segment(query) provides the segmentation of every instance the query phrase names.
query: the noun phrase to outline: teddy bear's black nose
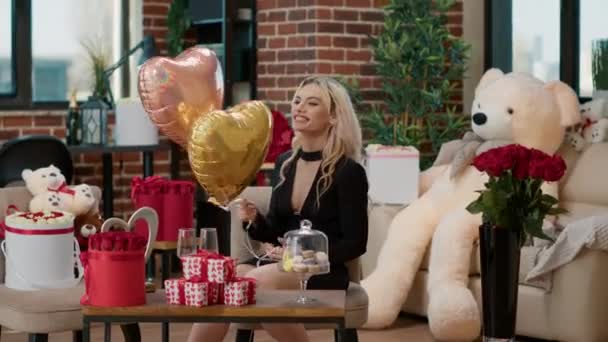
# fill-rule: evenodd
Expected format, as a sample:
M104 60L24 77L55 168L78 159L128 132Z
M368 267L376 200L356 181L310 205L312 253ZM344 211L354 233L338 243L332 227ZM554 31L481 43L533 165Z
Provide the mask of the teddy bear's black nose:
M487 121L487 116L483 113L475 113L472 118L474 123L477 125L482 125L486 123Z

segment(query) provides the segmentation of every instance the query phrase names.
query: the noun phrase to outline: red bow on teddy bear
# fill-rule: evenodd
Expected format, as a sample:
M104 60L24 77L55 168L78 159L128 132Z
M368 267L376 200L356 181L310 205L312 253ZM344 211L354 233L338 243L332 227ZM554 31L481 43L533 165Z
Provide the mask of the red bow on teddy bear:
M75 191L69 188L67 184L64 182L56 189L48 188L48 191L59 192L66 193L70 195L75 195Z

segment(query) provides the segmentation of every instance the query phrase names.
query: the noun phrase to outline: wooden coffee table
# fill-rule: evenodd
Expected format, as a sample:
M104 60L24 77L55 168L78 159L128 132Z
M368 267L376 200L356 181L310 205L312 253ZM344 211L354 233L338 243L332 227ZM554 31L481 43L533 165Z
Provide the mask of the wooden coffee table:
M232 306L216 305L199 308L180 305L170 305L166 304L164 291L158 291L147 296L147 304L142 306L124 307L101 307L83 306L83 342L90 342L90 323L95 322L103 322L105 327L104 336L104 341L110 341L111 323L156 322L162 323L162 341L169 341L169 322L213 322L236 323L335 323L338 329L344 328L345 304L345 290L311 290L307 291L308 296L317 299L314 303L305 305L294 303L299 291L289 290L259 290L256 298L257 304L242 306Z

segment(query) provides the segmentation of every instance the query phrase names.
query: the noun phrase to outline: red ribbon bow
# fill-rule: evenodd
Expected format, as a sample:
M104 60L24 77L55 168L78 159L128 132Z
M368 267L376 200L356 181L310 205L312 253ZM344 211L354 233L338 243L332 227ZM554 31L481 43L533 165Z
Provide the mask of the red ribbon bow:
M69 188L65 182L64 182L56 189L48 188L48 191L59 192L65 193L73 196L74 194L75 196L75 191Z
M585 128L586 129L590 127L594 124L597 123L597 120L592 120L589 118L585 118L584 122L582 126L582 131L584 135Z

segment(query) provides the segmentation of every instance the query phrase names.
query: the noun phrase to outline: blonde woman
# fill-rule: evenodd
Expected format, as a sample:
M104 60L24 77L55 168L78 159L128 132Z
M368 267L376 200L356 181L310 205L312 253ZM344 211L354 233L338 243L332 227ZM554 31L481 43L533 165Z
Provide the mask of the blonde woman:
M331 273L311 277L308 283L308 289L346 289L350 281L345 263L365 254L368 234L367 200L368 186L365 170L360 164L362 146L361 129L348 94L344 87L332 78L324 77L309 77L299 85L292 102L292 124L295 134L291 151L286 152L277 159L274 178L276 183L273 190L268 215L262 216L251 202L244 200L240 204L239 215L244 225L251 223L248 232L252 239L274 244L277 258L281 255L279 240L287 230L298 229L302 219L311 220L314 229L322 230L328 237ZM299 289L298 279L291 274L279 272L275 262L268 262L255 268L256 259L251 262L239 265L236 271L241 275L256 278L259 288L280 289ZM277 340L293 342L309 341L302 324L264 324L264 328ZM195 324L188 341L221 341L229 328L227 324Z

